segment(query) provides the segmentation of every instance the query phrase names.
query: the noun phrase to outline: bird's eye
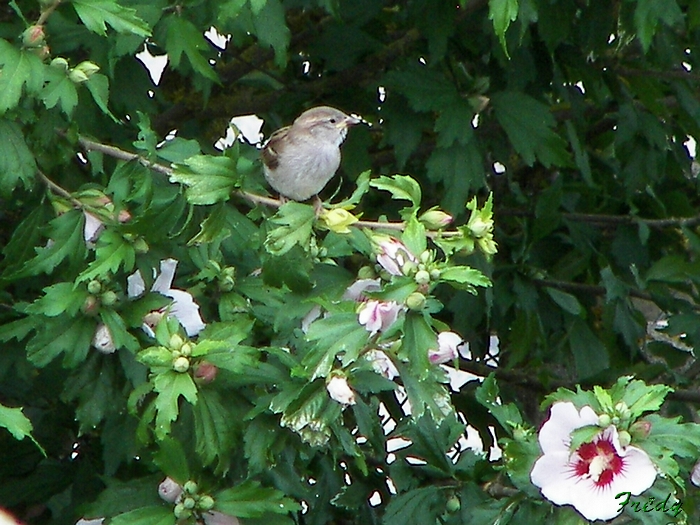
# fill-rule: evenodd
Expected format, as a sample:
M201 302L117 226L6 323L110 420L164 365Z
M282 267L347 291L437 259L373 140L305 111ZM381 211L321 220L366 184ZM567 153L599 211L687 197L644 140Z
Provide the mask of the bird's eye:
M330 120L329 118L329 122L333 124L337 123L336 122L336 119L335 118L331 118Z

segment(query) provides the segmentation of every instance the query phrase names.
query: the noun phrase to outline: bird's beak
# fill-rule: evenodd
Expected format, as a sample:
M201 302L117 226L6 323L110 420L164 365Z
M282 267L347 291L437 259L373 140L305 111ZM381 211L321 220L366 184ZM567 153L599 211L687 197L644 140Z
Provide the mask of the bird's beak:
M343 126L347 128L354 125L360 124L362 121L361 119L351 116L347 116L341 123Z

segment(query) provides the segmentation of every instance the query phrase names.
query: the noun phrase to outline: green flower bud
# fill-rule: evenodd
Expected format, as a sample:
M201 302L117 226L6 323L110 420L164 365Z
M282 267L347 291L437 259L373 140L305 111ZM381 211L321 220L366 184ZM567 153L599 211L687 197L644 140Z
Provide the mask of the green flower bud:
M172 367L175 372L182 373L186 373L189 368L190 363L188 357L181 356L174 359Z
M194 498L190 497L186 497L183 501L183 506L187 509L194 509L196 503Z
M414 279L417 284L428 284L430 281L430 275L427 271L423 270L419 270L415 275Z
M449 513L454 513L461 509L461 504L459 498L455 497L451 497L446 503L446 511Z
M192 494L196 494L198 490L198 485L195 481L191 480L189 480L184 484L183 488L186 493L192 495Z
M88 78L100 70L100 67L93 63L89 61L83 61L76 66L73 70L82 71Z
M207 495L202 495L198 502L198 508L203 511L208 511L212 509L214 505L214 500L211 496Z
M183 347L184 342L183 338L178 334L174 334L170 337L168 345L171 350L179 350Z
M624 430L623 430L618 433L620 445L623 447L628 447L631 441L631 437L630 433Z
M44 31L43 26L39 25L32 25L25 30L22 35L22 42L25 47L39 47L43 45L45 41L45 35Z
M419 258L422 263L427 264L432 261L432 255L429 250L425 250L420 254Z
M414 262L409 260L404 263L401 268L402 273L407 276L412 274L416 271L417 267L417 266Z
M143 238L139 237L134 241L132 245L136 253L143 254L148 253L149 249L149 247L147 243Z
M87 289L90 294L97 294L101 292L102 288L102 286L100 282L96 280L92 280L87 284Z
M111 306L115 304L117 302L118 298L117 294L114 291L108 290L101 295L101 299L102 303L106 306Z
M192 515L192 510L185 508L184 503L179 503L175 505L174 512L175 517L179 520L184 520L190 518Z
M376 276L375 272L373 268L369 266L364 266L359 269L358 274L358 279L372 279Z
M432 208L424 213L419 217L419 221L427 227L431 229L439 229L448 225L452 222L453 218L452 216L436 208Z
M69 64L67 60L65 58L61 57L56 57L51 61L50 66L54 68L66 71L68 70Z
M611 423L611 417L607 414L600 414L598 418L598 426L599 426L603 428L607 428Z
M426 302L426 298L421 292L415 292L410 294L407 298L405 303L408 308L412 310L418 310L422 309Z
M71 81L77 84L83 83L90 78L82 71L73 69L69 72L68 76Z
M435 281L439 279L441 275L441 270L437 269L438 268L434 268L430 270L430 276L432 280L436 280Z
M180 351L181 355L188 357L191 355L192 351L192 344L188 342L187 342L182 345L181 346Z

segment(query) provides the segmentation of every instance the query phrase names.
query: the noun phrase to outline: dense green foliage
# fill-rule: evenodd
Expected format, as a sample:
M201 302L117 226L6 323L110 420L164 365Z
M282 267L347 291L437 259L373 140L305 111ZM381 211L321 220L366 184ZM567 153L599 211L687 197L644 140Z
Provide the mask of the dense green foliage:
M191 523L211 508L249 524L586 524L574 508L551 505L529 479L540 450L536 431L553 401L590 405L649 453L660 475L649 493L682 501L678 517L626 508L619 523L698 523L700 493L688 480L700 453L700 368L693 349L700 345L700 197L694 143L700 136L700 2L693 0L199 0L13 0L0 5L0 424L0 485L0 504L28 523L74 524L78 518L108 517L117 525ZM234 116L258 115L264 137L314 105L332 105L366 120L347 135L340 174L323 193L327 209L317 216L311 203L281 203L268 197L256 141L240 136L217 149ZM446 363L488 379L451 388L444 368L429 359L447 330L463 336L471 350ZM358 312L394 302L399 319L373 330ZM159 498L158 485L167 476L185 488L193 508ZM169 298L175 295L181 310L193 297L207 326L189 327ZM169 60L157 83L136 55L145 50ZM393 256L396 272L377 260L392 235L408 250ZM360 303L344 294L356 279L379 279ZM486 452L465 447L466 424L476 431ZM386 353L399 376L380 368L378 349ZM598 428L581 427L573 443L584 443Z

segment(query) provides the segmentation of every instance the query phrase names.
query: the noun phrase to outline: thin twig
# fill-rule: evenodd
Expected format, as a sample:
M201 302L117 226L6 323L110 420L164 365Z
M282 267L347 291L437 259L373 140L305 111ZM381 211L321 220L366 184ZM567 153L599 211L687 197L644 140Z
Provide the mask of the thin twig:
M41 170L37 170L37 174L44 184L48 187L50 191L67 199L76 207L83 208L84 204L80 201L74 198L71 193L60 186L48 178Z
M59 6L62 0L55 0L54 2L41 12L40 16L36 23L36 25L40 26L44 24L53 11Z

